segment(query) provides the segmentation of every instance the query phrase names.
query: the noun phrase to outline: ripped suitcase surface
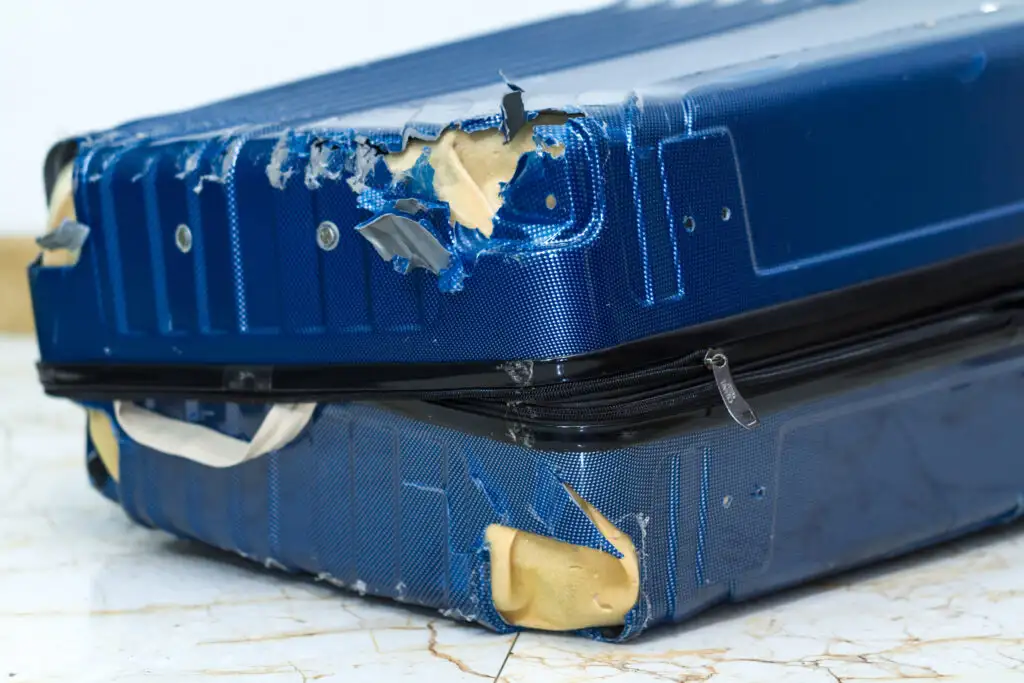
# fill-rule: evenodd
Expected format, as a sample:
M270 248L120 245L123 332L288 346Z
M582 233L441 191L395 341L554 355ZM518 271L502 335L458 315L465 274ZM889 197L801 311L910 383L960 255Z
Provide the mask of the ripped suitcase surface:
M139 522L362 592L426 606L503 631L522 627L567 630L616 641L650 627L1018 517L1024 473L1019 457L1024 353L1019 334L1024 310L1024 2L985 6L963 0L892 4L880 0L751 2L619 5L458 43L68 140L54 148L46 163L52 227L30 276L40 347L40 379L49 394L72 398L89 408L88 467L93 483Z

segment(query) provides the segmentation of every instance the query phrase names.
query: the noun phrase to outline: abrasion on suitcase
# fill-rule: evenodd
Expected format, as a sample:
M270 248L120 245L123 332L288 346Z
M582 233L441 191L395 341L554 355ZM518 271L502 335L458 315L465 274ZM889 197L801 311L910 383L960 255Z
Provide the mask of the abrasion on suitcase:
M1024 6L1017 0L980 8L976 0L888 3L881 0L626 4L497 33L63 141L45 161L52 231L39 241L44 253L29 269L40 348L39 376L48 394L74 399L88 409L87 467L94 485L140 523L361 592L425 606L502 631L534 627L622 641L650 627L1014 519L1024 510L1024 346Z

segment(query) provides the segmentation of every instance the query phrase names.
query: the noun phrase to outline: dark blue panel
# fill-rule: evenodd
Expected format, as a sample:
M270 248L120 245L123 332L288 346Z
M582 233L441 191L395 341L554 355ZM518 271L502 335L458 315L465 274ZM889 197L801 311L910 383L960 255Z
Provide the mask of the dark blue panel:
M154 266L154 288L158 286L156 278L158 272L162 273L164 284L163 288L167 307L166 319L158 315L158 321L167 333L195 334L199 330L196 281L193 258L180 252L175 243L175 232L179 225L189 225L189 190L175 177L178 173L176 159L181 151L171 154L158 154L151 151L154 166L146 177L147 204L150 212L155 212L148 222ZM156 191L158 186L167 186L169 191L160 194ZM169 190L176 185L177 191ZM163 266L159 271L157 265Z
M698 127L713 121L731 129L741 163L753 251L758 269L765 274L815 265L822 259L852 258L850 252L898 242L923 242L942 232L960 231L959 245L966 249L973 247L972 225L983 231L990 222L1024 214L1024 139L1018 127L1024 107L1024 61L1019 34L1013 33L924 48L898 56L881 55L861 62L833 66L828 72L828 87L822 87L823 74L818 70L696 98Z
M1018 124L1024 110L1024 13L1010 6L985 14L967 0L946 0L914 11L875 0L851 0L827 11L813 1L747 2L606 9L302 82L173 116L139 122L81 140L76 203L93 231L79 266L64 274L40 272L33 277L33 295L40 304L40 347L43 360L172 363L404 363L563 357L589 352L888 276L1024 239L1024 134ZM395 183L382 164L363 174L366 155L401 144L406 119L458 110L466 115L451 124L483 131L501 124L496 95L458 94L457 88L486 84L483 45L504 56L507 75L547 72L570 91L542 91L544 105L577 112L567 124L538 127L548 153L526 155L506 188L490 239L450 222L447 204L432 195L431 183ZM420 269L406 275L383 261L355 229L400 198L430 203L426 221L456 264L439 277ZM183 194L193 239L195 310L185 310L191 286L181 286L180 259L165 243L182 217ZM578 71L551 71L617 55L622 59L602 63L617 94L602 98L571 90ZM672 61L699 34L717 66L702 73ZM338 225L341 240L332 252L314 248L317 226L327 219ZM59 294L68 285L96 294L90 307ZM744 36L752 42L750 62L729 48ZM836 40L815 45L804 32L816 27ZM411 99L440 88L452 97L428 102ZM447 123L434 121L416 129L435 134ZM591 64L586 88L599 81Z
M355 537L352 549L357 569L354 587L374 593L394 593L401 578L399 561L401 540L397 500L400 485L398 467L398 435L388 426L355 422L352 427L352 451L354 455L354 483L357 493L355 509L356 516Z
M616 451L577 454L540 452L419 423L372 406L355 404L324 405L304 434L277 454L226 470L213 469L155 452L122 438L120 493L121 504L137 519L263 560L273 559L309 573L325 573L350 588L436 607L445 614L475 619L497 630L508 630L491 606L484 533L488 524L503 523L571 543L607 548L565 491L570 486L631 537L640 559L641 594L621 637L628 638L656 623L687 618L719 601L740 599L915 548L1019 515L1024 479L1018 415L1024 404L1024 353L1016 345L956 364L917 372L763 416L762 427L750 433L733 424ZM252 434L261 409L231 407L191 416L228 433ZM169 415L185 416L179 405L161 408Z

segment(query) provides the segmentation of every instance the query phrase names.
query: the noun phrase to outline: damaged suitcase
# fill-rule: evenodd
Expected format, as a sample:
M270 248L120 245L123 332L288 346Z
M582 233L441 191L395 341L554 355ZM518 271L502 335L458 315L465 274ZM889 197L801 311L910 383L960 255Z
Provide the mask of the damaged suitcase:
M889 3L882 0L620 4L437 48L67 140L54 147L45 164L53 227L30 274L40 349L39 375L48 394L78 400L88 411L87 467L94 485L139 523L363 592L430 607L502 631L537 627L620 641L654 626L1013 519L1024 511L1024 345L1024 8L1019 1L980 7L976 0Z

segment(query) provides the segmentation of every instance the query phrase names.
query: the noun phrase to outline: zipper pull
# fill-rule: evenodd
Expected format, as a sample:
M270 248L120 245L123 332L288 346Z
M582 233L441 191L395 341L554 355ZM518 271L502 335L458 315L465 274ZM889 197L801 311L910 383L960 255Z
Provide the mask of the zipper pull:
M753 429L761 423L751 407L741 395L735 385L726 355L721 350L713 348L707 351L704 361L705 366L712 371L720 395L731 417L741 426L747 429Z

